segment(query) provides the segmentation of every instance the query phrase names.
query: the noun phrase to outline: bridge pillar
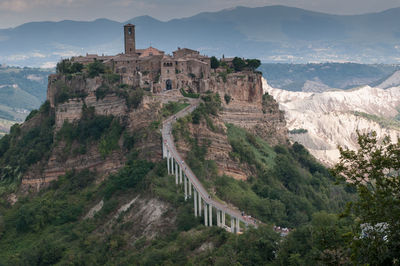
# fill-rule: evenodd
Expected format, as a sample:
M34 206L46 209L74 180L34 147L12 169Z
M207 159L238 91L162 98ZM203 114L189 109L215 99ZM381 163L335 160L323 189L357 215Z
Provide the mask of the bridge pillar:
M183 178L184 176L184 186L185 200L186 201L188 196L187 189L187 178L184 174Z
M192 184L189 178L188 181L189 184L188 185L189 192L187 193L189 193L189 197L191 197L192 193Z
M208 226L208 215L207 208L207 204L204 200L204 220L205 226Z
M178 183L182 184L182 166L178 164L179 174L179 180L180 182Z
M176 184L178 184L178 164L179 163L175 162L175 172L176 180Z
M196 218L198 215L197 205L198 207L197 202L197 191L195 190L193 191L194 195L194 213Z
M212 207L213 207L210 203L208 207L209 209L209 226L212 226L212 222L213 224L212 219Z
M163 138L162 141L162 146L163 158L166 158L167 156L166 150L166 146Z
M226 225L225 220L225 212L223 211L221 211L222 213L221 212L222 216L222 223L223 227Z
M236 219L236 233L239 233L240 231L240 221L237 217Z
M168 175L170 175L170 169L171 171L170 166L170 159L169 152L167 149L167 161Z
M174 174L174 165L173 160L174 162L172 155L170 151L169 152L170 166L171 174L170 172L171 175Z
M231 233L234 233L235 227L235 222L234 217L231 217L231 225L230 230L231 228Z
M199 208L199 216L201 216L202 210L201 211L202 204L202 200L199 190L198 192L198 202L199 206L198 204Z

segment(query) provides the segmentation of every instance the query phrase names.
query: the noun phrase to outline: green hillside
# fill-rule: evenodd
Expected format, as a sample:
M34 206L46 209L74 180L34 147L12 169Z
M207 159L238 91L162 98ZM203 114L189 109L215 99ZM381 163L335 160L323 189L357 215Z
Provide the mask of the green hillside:
M266 224L256 229L249 230L242 235L234 235L220 228L203 227L201 218L195 218L193 214L193 203L184 201L182 188L176 186L173 177L167 175L166 161L150 162L142 159L138 156L141 152L135 141L131 142L113 117L86 115L81 120L69 125L65 124L58 135L54 137L54 112L47 103L29 117L30 128L13 127L10 134L0 140L0 265L111 265L212 264L223 265L239 263L243 265L277 263L276 251L280 249L280 236L272 230L272 224L294 228L309 223L319 210L338 211L351 196L342 186L334 186L334 181L325 168L318 164L301 145L271 147L266 142L242 129L228 125L228 139L234 150L233 156L242 162L254 167L256 175L247 181L237 181L229 177L212 174L207 177L203 173L215 173L214 162L204 160L205 150L195 142L187 161L209 189L214 188L218 197L234 204ZM52 149L62 141L78 143L86 150L88 144L103 147L105 138L110 140L110 149L123 149L128 155L128 160L122 169L102 180L94 171L70 171L42 191L20 198L16 204L10 205L8 198L11 193L17 191L22 176L31 165L45 161ZM158 234L153 238L138 229L145 225L133 222L131 217L140 209L152 208L153 204L161 206L163 214L156 220L160 223L155 230ZM219 106L207 95L205 104L184 121L188 123L205 121L217 114ZM169 103L160 114L167 116L177 112L187 105ZM90 210L102 200L102 209L87 219ZM140 202L122 212L118 210L136 198L140 198ZM113 141L119 136L125 139L123 145ZM158 125L150 129L157 133ZM140 205L144 202L152 202L151 205Z
M52 73L55 70L48 69L28 68L6 67L0 66L0 136L9 131L10 123L22 122L32 109L36 109L43 103L46 97L48 75Z

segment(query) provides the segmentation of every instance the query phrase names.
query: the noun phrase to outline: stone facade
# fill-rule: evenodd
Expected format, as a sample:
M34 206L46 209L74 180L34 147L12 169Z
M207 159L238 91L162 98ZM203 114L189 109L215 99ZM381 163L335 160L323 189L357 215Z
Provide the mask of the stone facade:
M84 64L88 64L97 60L102 62L115 72L122 76L123 83L137 87L149 88L155 93L165 90L178 89L191 89L195 91L199 90L200 79L209 78L211 69L210 58L206 56L200 55L200 52L186 48L179 48L170 55L166 55L164 51L159 50L151 46L145 49L136 49L135 40L135 26L131 24L124 25L125 53L112 56L89 54L85 56L73 57L72 61Z

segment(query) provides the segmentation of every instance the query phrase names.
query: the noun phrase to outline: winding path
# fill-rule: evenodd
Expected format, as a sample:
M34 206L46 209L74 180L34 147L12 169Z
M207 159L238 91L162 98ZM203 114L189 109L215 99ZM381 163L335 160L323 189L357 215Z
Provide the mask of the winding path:
M240 221L246 226L251 225L257 227L258 221L248 216L244 215L237 210L232 208L213 199L211 197L196 176L192 171L189 166L185 164L183 159L176 149L172 134L172 126L176 119L178 119L187 115L194 111L198 106L200 102L199 100L191 100L191 104L179 112L175 115L170 117L163 122L162 131L163 157L167 158L168 170L168 174L175 174L176 178L176 184L180 184L184 183L185 199L191 198L192 185L193 187L193 195L195 216L201 216L202 214L201 208L203 207L204 213L204 221L206 226L212 226L212 221L213 207L216 211L217 217L217 226L223 227L237 233L240 232ZM225 214L228 214L231 218L231 225L229 228L225 222Z

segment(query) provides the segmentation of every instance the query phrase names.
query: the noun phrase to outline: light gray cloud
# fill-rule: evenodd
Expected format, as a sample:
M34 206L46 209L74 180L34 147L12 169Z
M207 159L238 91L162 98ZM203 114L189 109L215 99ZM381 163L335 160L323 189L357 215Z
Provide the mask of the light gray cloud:
M57 21L66 19L81 20L92 20L98 18L107 18L119 21L124 21L136 16L145 15L149 15L162 20L168 20L174 18L186 17L205 11L214 11L234 7L239 5L253 7L271 5L284 5L302 8L317 11L338 14L356 14L381 11L387 9L400 6L400 0L299 0L193 0L0 0L0 28L15 26L30 21L39 21L48 20Z
M16 12L24 12L28 11L32 9L41 8L46 8L54 6L59 7L75 7L85 2L91 2L87 0L1 0L0 3L0 10Z

